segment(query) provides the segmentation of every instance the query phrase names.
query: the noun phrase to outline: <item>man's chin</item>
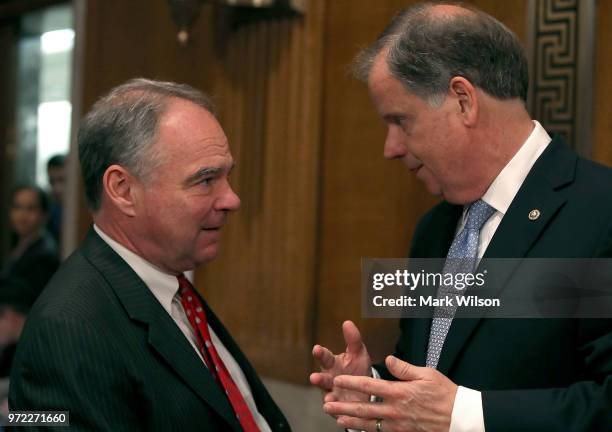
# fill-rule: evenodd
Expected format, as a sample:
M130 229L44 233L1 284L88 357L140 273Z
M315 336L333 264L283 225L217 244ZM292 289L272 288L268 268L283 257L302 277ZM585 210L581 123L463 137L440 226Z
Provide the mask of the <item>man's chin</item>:
M441 196L446 199L446 197L443 190L437 182L429 181L422 179L428 192L432 195L435 196Z
M443 199L451 204L458 205L466 205L472 203L482 197L477 194L461 193L456 192L454 193L444 191L446 192L441 193Z
M196 265L206 264L214 260L218 255L219 251L219 247L217 243L209 245L199 250L196 256Z

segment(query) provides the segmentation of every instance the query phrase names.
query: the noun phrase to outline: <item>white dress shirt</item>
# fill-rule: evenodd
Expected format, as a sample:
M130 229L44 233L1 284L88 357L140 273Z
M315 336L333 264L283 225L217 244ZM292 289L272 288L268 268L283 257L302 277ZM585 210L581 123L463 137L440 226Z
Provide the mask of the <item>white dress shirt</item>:
M204 361L197 347L196 338L180 301L178 293L179 287L178 281L175 275L165 273L108 236L98 226L94 225L94 230L134 271L142 280L185 336L204 365ZM209 330L212 341L219 355L240 391L259 428L263 432L272 432L265 419L258 410L249 384L239 365L209 325Z
M536 161L552 140L540 123L534 120L534 128L530 135L515 155L502 170L492 183L481 199L494 208L496 211L481 228L479 239L478 257L482 258L494 234L528 174ZM459 386L454 402L449 432L485 432L481 392L464 387ZM467 205L458 224L457 233L462 229L467 220Z

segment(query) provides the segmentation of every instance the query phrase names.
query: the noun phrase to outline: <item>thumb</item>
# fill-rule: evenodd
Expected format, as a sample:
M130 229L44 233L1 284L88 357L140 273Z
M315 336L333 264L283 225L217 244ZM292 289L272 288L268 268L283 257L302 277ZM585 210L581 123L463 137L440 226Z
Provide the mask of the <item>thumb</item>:
M343 334L345 342L347 346L347 352L354 354L358 354L364 346L363 345L361 334L355 324L351 321L345 321L342 326Z
M422 368L403 361L393 356L387 356L385 363L389 371L392 375L400 380L405 381L412 381L417 380L424 379L424 373L423 369L427 368Z

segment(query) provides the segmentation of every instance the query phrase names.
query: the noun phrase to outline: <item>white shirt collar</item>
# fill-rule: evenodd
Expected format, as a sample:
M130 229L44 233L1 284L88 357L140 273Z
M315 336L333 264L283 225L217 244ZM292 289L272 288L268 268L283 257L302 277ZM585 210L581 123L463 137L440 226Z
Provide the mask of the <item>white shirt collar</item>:
M536 161L551 141L551 138L538 121L533 120L534 128L525 142L513 157L497 176L481 199L490 205L504 216L510 205Z
M171 309L172 301L179 288L178 281L175 275L165 273L155 266L114 240L100 229L97 225L94 224L94 229L99 236L125 261L144 282L166 311L171 315Z

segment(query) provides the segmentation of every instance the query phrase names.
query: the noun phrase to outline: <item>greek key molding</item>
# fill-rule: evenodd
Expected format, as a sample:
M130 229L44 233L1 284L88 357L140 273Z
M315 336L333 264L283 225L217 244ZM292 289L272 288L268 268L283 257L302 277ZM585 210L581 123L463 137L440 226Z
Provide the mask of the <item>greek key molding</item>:
M543 124L548 131L562 135L577 151L586 156L590 156L592 145L591 117L593 106L593 62L595 26L595 0L530 0L528 12L530 79L529 109L532 116Z

